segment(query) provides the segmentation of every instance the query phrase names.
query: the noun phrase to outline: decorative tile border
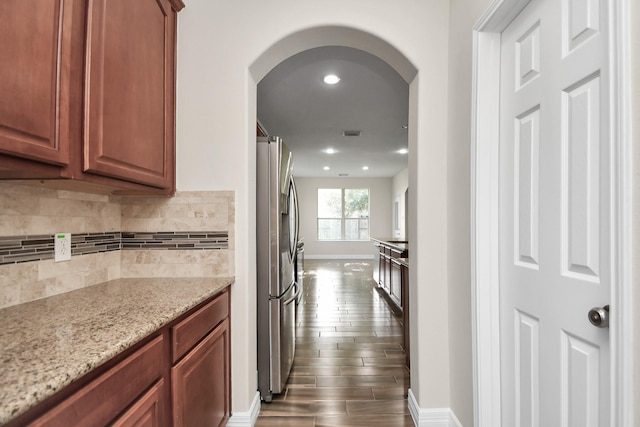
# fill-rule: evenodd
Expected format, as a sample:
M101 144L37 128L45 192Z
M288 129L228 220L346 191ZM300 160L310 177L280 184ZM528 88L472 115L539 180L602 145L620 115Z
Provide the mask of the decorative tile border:
M121 232L106 232L102 233L80 233L71 235L71 252L72 256L120 250L121 248Z
M72 234L71 245L72 256L130 249L145 250L149 249L178 250L211 250L228 249L229 240L228 232L205 231L195 232L121 232L90 233L82 233ZM24 235L0 237L0 265L20 263L53 259L54 255L54 234L48 235Z
M54 240L53 234L49 235L23 235L0 237L0 265L42 260L53 258Z
M122 248L139 250L150 249L175 250L194 250L217 249L227 249L229 241L228 232L201 231L195 232L122 232Z

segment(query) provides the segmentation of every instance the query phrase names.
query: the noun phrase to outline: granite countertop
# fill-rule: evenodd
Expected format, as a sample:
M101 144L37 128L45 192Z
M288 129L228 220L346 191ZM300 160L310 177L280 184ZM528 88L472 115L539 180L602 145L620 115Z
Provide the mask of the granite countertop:
M210 297L226 288L235 280L231 277L221 278L168 278L120 279L0 310L0 426L58 391Z
M393 258L392 261L396 261L395 262L408 268L409 268L409 258Z
M386 245L390 247L395 248L401 251L407 250L409 249L409 245L407 240L399 238L394 238L390 237L386 238L371 237L370 240L378 242Z

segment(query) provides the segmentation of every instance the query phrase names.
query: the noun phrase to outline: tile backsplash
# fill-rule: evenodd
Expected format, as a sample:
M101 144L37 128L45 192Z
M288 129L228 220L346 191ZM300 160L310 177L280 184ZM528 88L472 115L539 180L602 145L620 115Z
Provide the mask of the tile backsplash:
M154 250L150 247L132 248L121 251L121 264L123 277L202 277L233 276L235 271L234 260L234 241L235 213L234 192L229 191L199 192L177 192L175 196L170 198L122 198L122 230L135 230L141 239L145 234L173 241L175 245L194 245L194 247L175 247L170 250Z
M0 265L7 264L15 264L24 262L45 260L54 258L54 234L44 235L0 236ZM121 249L121 232L113 232L87 233L72 234L71 243L72 255L78 255L91 254L112 251Z
M222 191L200 192L179 192L173 198L141 197L120 197L68 191L16 183L0 182L0 308L30 301L122 277L142 277L229 276L234 274L233 236L234 224L234 193ZM58 232L70 232L72 236L72 257L70 262L53 263L53 235Z

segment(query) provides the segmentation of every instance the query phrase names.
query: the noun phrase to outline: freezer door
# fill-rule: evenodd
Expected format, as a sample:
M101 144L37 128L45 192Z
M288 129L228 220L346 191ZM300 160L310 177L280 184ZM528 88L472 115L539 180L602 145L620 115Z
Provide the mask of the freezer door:
M271 359L271 392L276 394L281 393L289 376L295 354L295 302L300 292L299 286L295 282L283 297L270 300L270 311Z

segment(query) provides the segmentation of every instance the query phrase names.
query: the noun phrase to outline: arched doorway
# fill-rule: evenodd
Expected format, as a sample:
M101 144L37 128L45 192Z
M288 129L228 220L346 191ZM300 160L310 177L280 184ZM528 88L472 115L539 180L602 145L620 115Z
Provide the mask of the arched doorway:
M344 3L333 9L322 3L293 2L261 3L240 0L232 3L195 2L182 12L178 37L177 155L178 159L177 184L180 191L232 191L235 196L235 215L231 236L230 267L236 279L231 300L232 390L233 421L249 418L255 408L256 381L255 214L255 136L257 83L272 67L295 53L314 47L333 45L352 47L374 54L394 67L410 84L409 132L410 210L412 253L421 261L411 272L411 311L416 316L411 323L420 325L420 336L411 334L412 388L419 405L424 408L445 408L449 406L449 347L446 323L448 318L447 287L446 161L447 153L447 45L439 42L448 38L447 7L444 2L416 2L405 0L377 5L363 13L362 2ZM417 287L419 276L430 285ZM430 310L417 310L428 305Z
M266 51L251 67L253 80L259 83L270 71L288 59L303 51L309 52L312 48L304 49L309 46L320 43L329 36L333 40L329 43L321 44L314 49L316 52L324 47L328 49L338 46L349 49L347 52L353 52L352 55L364 55L356 52L364 51L376 57L393 63L388 63L406 83L405 90L417 72L408 60L399 52L381 39L363 32L344 27L326 27L307 30L294 34L280 41ZM371 52L373 51L385 58L381 58ZM357 51L353 46L359 46ZM304 40L307 44L301 44ZM295 105L300 108L304 106ZM408 98L404 100L408 103Z

